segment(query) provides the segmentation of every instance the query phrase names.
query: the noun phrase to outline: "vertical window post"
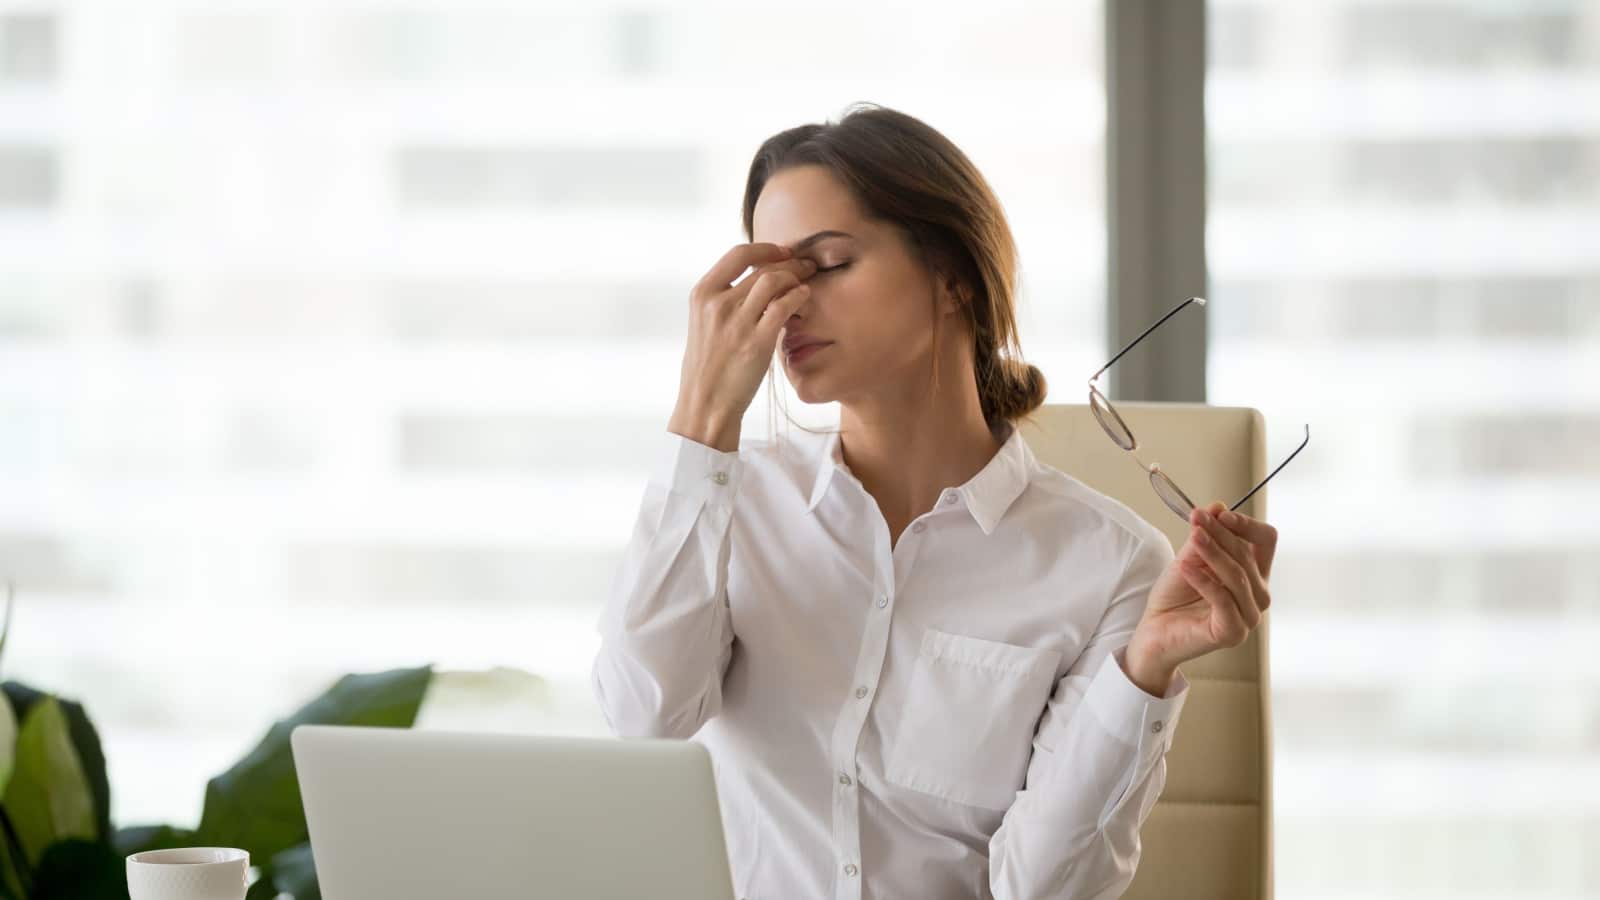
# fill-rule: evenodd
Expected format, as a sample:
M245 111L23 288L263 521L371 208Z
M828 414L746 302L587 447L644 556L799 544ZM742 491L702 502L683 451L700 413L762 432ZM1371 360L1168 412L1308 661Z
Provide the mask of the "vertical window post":
M1174 305L1190 295L1207 296L1204 85L1206 72L1206 3L1186 0L1114 0L1105 4L1107 219L1107 355L1118 351ZM1206 399L1206 315L1177 320L1107 373L1112 400L1202 402Z

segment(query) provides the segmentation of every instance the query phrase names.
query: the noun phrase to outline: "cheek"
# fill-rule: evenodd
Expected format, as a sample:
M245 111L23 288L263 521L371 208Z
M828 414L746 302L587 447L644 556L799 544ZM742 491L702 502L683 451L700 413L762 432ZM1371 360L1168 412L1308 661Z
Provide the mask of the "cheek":
M863 336L883 358L905 360L920 358L930 351L933 335L933 321L928 302L923 299L906 295L904 286L883 286L862 299L858 325Z
M920 370L931 356L931 327L927 321L906 315L904 311L879 304L860 314L833 320L843 353L834 373L849 382L866 381L880 381L889 375Z
M907 295L905 280L876 276L876 272L864 271L839 280L828 288L821 298L826 316L838 332L869 341L892 340L902 345L917 343L911 337L923 332L931 334L932 318L927 302Z

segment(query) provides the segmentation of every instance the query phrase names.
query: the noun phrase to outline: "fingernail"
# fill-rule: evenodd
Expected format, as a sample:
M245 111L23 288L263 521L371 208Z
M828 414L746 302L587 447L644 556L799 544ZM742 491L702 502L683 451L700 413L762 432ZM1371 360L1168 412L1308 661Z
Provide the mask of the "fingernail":
M1196 536L1198 542L1202 544L1209 544L1211 541L1208 534L1203 531L1199 531Z
M1230 511L1225 511L1219 514L1219 518L1226 524L1233 525L1238 523L1238 516L1234 513Z
M1203 524L1208 523L1212 517L1210 513L1205 509L1201 509L1199 512L1199 521Z

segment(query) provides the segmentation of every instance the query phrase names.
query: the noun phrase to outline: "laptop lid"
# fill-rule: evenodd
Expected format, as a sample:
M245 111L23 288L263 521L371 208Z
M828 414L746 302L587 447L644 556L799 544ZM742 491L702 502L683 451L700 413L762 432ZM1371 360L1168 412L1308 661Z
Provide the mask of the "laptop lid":
M733 900L733 887L709 753L703 745L688 741L464 733L407 729L304 725L293 730L291 743L322 896L327 900L435 900L440 897L521 900L532 897L651 897L669 900Z

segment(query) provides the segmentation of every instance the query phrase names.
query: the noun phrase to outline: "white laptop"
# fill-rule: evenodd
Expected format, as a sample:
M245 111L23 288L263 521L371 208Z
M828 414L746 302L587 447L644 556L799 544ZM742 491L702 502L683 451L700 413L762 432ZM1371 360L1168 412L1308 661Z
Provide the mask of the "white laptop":
M293 729L291 742L321 893L325 900L486 900L544 898L660 898L664 900L733 900L733 887L709 754L701 744L686 741L513 735L382 728L303 725Z

